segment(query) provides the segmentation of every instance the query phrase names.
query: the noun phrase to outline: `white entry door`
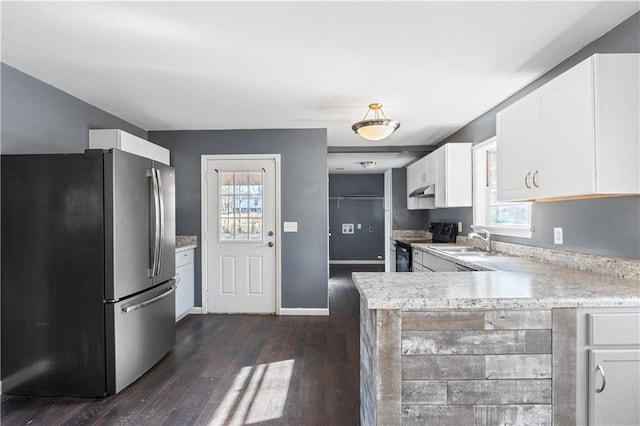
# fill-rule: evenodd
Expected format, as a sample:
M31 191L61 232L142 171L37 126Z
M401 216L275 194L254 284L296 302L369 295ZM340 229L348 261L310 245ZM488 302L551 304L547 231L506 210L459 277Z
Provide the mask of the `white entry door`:
M276 262L277 256L276 239L276 158L243 158L239 156L232 159L211 157L206 160L207 203L206 212L207 252L206 267L207 311L211 313L276 313Z

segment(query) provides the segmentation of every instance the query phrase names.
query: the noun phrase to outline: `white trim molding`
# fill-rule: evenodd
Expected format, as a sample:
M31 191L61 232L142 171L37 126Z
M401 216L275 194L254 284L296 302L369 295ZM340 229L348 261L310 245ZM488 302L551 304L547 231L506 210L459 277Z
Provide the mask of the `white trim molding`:
M189 312L189 314L203 314L205 313L202 308L203 307L192 307Z
M199 313L204 314L208 314L207 299L207 285L208 281L207 274L208 241L207 216L207 208L208 204L207 195L208 184L207 175L207 160L236 160L240 159L245 160L273 160L275 164L275 239L276 251L275 274L275 315L280 315L281 293L281 279L282 274L281 269L282 260L281 243L281 154L236 154L214 155L205 154L201 156L201 288L202 306Z
M533 233L532 228L528 228L524 227L523 228L513 227L503 227L491 225L473 225L473 230L485 230L489 231L493 235L497 235L514 237L525 238L532 238Z
M385 264L385 260L331 260L330 259L329 264L363 264L361 265L370 264Z
M473 154L473 223L472 228L475 230L485 230L489 232L493 235L497 235L524 238L532 238L533 232L533 208L529 202L529 224L526 226L502 226L498 224L490 224L488 214L489 195L487 189L486 154L488 150L496 146L497 139L495 136L473 146L472 150ZM519 204L528 204L526 203L516 203Z
M329 316L329 308L280 308L279 315L284 316Z

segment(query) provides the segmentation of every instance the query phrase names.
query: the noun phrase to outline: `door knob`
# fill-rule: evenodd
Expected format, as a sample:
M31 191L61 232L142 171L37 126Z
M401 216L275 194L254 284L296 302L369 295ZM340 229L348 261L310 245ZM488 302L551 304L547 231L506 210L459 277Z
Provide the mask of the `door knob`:
M273 236L274 232L273 234L273 231L268 231L268 236Z
M274 243L272 242L268 242L268 246L271 247L275 246L274 245Z

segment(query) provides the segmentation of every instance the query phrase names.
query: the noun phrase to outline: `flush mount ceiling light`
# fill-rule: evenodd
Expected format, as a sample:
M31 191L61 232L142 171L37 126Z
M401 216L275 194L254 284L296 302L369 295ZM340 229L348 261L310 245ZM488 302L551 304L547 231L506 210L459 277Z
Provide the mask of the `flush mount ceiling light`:
M363 168L368 170L373 168L376 164L376 162L374 161L362 161L364 162L360 162L360 164Z
M367 112L362 120L352 125L352 129L363 138L374 141L381 140L387 137L400 127L400 123L395 120L387 119L386 116L382 110L382 104L378 103L371 103ZM367 117L373 110L373 118L367 119Z

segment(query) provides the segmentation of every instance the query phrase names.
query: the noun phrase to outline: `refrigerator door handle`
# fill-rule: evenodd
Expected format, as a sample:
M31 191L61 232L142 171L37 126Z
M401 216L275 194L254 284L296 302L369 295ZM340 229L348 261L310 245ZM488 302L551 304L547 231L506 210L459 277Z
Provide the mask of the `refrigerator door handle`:
M158 275L158 270L160 230L160 223L159 208L160 202L159 198L157 174L155 168L151 168L149 172L152 181L153 205L153 217L152 221L153 225L153 230L152 241L150 241L152 249L152 263L149 275L151 277Z
M155 169L157 177L159 207L158 205L159 231L158 256L157 274L155 275L160 275L164 254L165 230L164 198L164 194L162 182L161 173L159 169Z
M121 311L125 313L128 313L145 307L161 300L173 294L176 290L176 286L171 286L167 291L159 295L140 303L133 305L128 305L122 306Z

